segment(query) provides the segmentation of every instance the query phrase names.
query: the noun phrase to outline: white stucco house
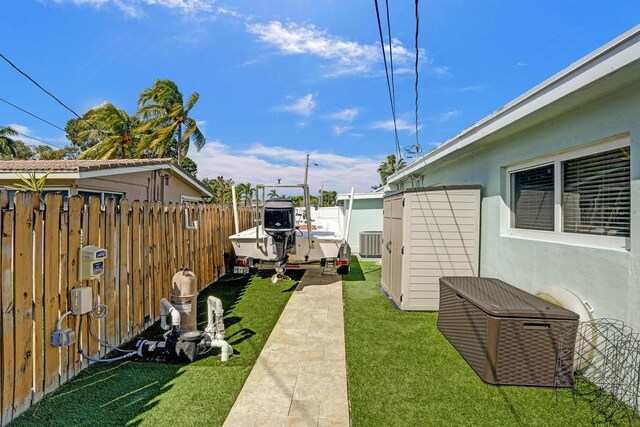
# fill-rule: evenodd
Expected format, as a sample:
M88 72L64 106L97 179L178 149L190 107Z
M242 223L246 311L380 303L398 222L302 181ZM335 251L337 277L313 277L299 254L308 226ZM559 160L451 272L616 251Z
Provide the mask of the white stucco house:
M530 292L551 286L565 287L592 304L595 318L618 318L640 332L640 27L639 25L561 71L421 157L387 180L392 191L418 187L460 185L482 185L479 275L498 278Z

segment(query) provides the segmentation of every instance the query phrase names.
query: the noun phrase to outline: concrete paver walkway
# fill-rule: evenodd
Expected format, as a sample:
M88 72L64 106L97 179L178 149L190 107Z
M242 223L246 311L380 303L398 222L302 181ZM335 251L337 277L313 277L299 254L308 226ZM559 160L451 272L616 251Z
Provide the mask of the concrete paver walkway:
M233 427L240 426L348 426L349 422L342 295L340 276L322 275L319 270L308 270L290 299L268 340L223 426Z

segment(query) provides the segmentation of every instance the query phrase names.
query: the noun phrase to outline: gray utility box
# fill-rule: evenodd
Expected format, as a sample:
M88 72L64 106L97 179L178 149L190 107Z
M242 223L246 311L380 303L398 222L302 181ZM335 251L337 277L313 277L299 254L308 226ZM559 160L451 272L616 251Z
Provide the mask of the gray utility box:
M439 304L439 278L445 276L477 276L479 271L480 200L482 187L475 185L452 185L409 189L399 192L385 194L383 218L382 267L381 285L384 291L401 310L416 310L437 311Z
M570 387L572 383L570 372L557 373L558 353L563 348L563 364L571 366L574 354L565 350L574 349L579 317L576 313L557 306L497 279L473 277L442 277L440 281L440 308L438 318L438 328L482 379L489 384L508 385Z
M359 255L363 258L380 258L382 255L382 231L364 231L360 232L359 247Z

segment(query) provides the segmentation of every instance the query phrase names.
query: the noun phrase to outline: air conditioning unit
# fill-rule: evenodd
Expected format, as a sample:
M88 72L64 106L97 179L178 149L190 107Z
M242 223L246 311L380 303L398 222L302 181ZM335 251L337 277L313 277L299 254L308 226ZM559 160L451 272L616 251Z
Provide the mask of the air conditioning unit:
M359 253L360 257L367 258L380 258L382 255L382 231L364 231L360 232L359 249Z

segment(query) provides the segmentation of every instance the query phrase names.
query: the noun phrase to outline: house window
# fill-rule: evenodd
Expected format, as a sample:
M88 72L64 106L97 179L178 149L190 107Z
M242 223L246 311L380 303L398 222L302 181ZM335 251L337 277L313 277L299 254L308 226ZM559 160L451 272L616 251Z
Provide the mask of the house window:
M563 173L563 232L630 237L630 163L629 148L620 148L614 150L564 161L562 165Z
M508 169L508 189L510 214L508 233L524 237L539 237L547 239L612 247L627 247L630 234L630 150L628 137L616 140Z
M554 231L554 164L543 166L521 171L515 172L511 175L513 192L512 196L513 204L513 225L515 228Z
M87 190L79 190L77 195L84 197L84 203L87 204L89 203L89 197L97 197L101 199L101 204L105 204L106 200L109 198L114 198L117 205L123 197L123 194L121 193L104 192Z
M89 199L92 197L97 197L101 198L102 194L101 192L85 191L78 191L77 195L83 197L84 199L84 203L88 205L89 203Z

